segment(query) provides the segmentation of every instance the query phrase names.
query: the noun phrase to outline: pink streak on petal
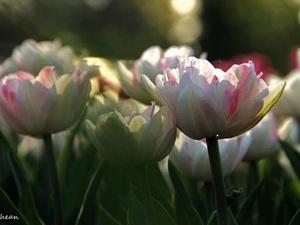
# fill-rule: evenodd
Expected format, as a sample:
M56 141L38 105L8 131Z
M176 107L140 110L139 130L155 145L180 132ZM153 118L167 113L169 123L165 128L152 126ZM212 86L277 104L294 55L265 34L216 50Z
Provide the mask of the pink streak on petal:
M177 82L177 77L172 73L175 71L170 70L172 69L167 68L164 73L164 74L167 79L167 81L168 81L173 85L175 85Z
M35 79L34 78L34 76L28 73L20 71L21 72L16 73L16 75L18 79L20 82L26 80L30 79L29 80Z
M39 74L36 79L36 81L40 82L42 85L48 88L51 88L55 82L55 81L58 77L58 75L54 67L46 66L48 67L44 67Z

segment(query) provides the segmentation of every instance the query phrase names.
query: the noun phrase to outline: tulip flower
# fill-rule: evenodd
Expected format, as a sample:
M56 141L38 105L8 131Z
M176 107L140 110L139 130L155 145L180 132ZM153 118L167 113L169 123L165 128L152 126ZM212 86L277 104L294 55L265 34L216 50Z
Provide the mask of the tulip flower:
M276 119L273 113L274 112L269 112L257 125L244 134L242 135L250 135L252 138L251 145L250 143L249 149L245 156L243 160L246 161L256 161L263 158L267 157L271 155L280 149L280 145L278 141L278 128Z
M142 75L142 82L148 90L159 98L163 105L168 106L176 118L179 129L191 138L199 140L217 135L219 139L235 137L245 132L258 123L277 101L282 93L285 85L285 81L279 81L269 86L255 72L254 64L251 62L233 66L225 72L219 69L215 69L207 60L190 57L186 59L182 58L179 59L178 68L174 69L167 68L162 75L158 75L155 81L156 87L147 76Z
M160 109L153 104L142 113L138 113L134 112L130 117L124 117L117 111L100 115L95 126L90 120L86 121L88 135L93 144L101 153L105 159L115 165L122 166L133 166L145 164L152 162L158 162L167 156L172 149L175 141L177 128L173 116L167 107L163 107Z
M192 179L199 180L206 182L212 182L212 175L207 147L206 139L199 140L195 140L188 137L181 132L180 132L177 138L173 149L169 156L172 162L179 172L183 175ZM251 142L252 138L249 133L248 135L236 137L231 139L223 139L219 141L219 145L221 164L224 177L232 173L238 164L240 163L247 152Z
M0 113L4 120L12 129L21 134L35 136L41 136L59 132L66 129L75 123L82 113L89 98L90 88L90 83L89 78L77 70L72 74L66 74L59 76L54 67L45 67L40 72L37 77L31 74L24 72L20 72L6 76L0 81Z
M154 82L156 76L161 73L167 68L175 68L177 64L177 57L181 56L182 57L186 58L193 55L193 51L190 47L186 46L178 46L180 47L173 46L169 47L165 52L158 46L152 46L144 51L142 55L139 59L134 62L126 61L118 61L117 65L123 90L128 96L133 98L143 103L148 105L154 100L158 101L155 96L151 96L144 88L141 82L141 74L144 74L148 76L150 80Z

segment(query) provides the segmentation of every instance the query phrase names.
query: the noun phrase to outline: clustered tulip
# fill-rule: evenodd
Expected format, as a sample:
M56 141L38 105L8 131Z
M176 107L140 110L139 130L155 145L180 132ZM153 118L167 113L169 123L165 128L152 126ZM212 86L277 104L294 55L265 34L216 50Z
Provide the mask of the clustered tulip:
M149 105L152 100L156 100L155 96L151 96L143 87L141 81L141 75L144 74L148 76L151 81L154 81L156 76L161 73L167 68L176 68L179 55L180 56L186 58L194 54L193 50L187 46L178 46L180 47L173 46L169 47L165 52L158 46L152 46L144 51L140 58L135 61L117 61L117 67L119 72L123 90L128 96L133 98L145 104Z
M142 113L133 112L131 116L124 117L117 111L112 112L100 115L95 126L90 120L86 120L88 136L94 145L101 153L105 159L115 165L128 167L153 162L158 162L167 156L171 151L175 141L177 128L174 118L167 107L158 108L154 103Z
M37 76L24 72L19 72L15 74L8 75L3 78L0 83L0 111L1 115L7 124L18 133L26 135L39 136L55 133L65 130L76 122L82 113L89 98L90 88L90 83L89 78L77 70L72 74L65 74L60 76L56 71L54 67L44 67Z
M174 69L167 68L162 75L156 76L155 86L146 75L142 75L142 79L143 83L148 90L159 98L163 105L168 106L176 118L179 129L191 138L199 140L217 135L219 139L235 137L247 131L257 124L271 108L278 99L283 91L285 85L285 81L279 81L269 86L255 72L254 64L251 62L233 66L225 72L219 69L215 69L207 60L190 57L186 59L182 58L179 59L178 68Z

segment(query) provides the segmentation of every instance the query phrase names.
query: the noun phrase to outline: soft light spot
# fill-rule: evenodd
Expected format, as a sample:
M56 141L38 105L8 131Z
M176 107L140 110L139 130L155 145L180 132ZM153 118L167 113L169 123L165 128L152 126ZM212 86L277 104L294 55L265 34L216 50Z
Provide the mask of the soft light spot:
M171 4L172 8L177 14L182 15L186 15L192 13L195 8L197 4L197 1L195 0L171 0Z

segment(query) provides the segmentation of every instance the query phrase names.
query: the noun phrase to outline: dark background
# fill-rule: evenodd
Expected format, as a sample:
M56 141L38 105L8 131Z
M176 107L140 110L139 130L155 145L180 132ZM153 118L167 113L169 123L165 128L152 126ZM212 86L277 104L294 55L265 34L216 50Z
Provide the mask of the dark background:
M38 41L60 39L64 45L71 45L79 54L83 48L88 50L90 55L105 57L112 59L129 58L138 58L147 47L158 44L165 49L171 45L188 44L194 48L197 56L206 51L210 61L230 58L237 55L255 52L259 52L269 57L274 68L284 74L289 71L289 57L291 52L300 42L300 28L298 19L299 7L296 0L228 0L224 1L210 0L197 1L193 11L185 15L175 12L171 6L171 1L177 0L0 0L0 56L1 61L10 56L14 47L21 44L23 40L30 38ZM187 2L191 1L181 0Z

